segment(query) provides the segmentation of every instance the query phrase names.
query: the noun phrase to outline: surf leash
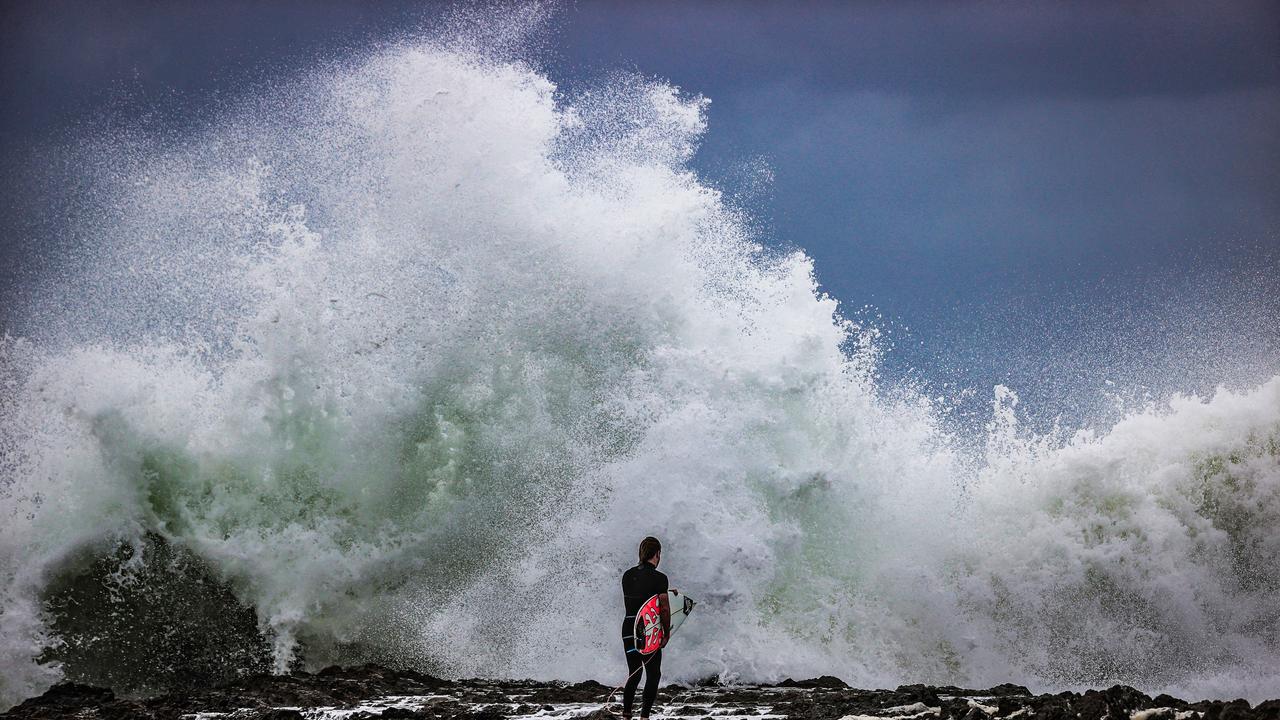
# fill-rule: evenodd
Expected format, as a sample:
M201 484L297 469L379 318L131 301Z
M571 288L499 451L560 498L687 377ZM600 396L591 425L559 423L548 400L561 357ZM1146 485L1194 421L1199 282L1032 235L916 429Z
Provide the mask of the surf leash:
M624 681L624 683L614 688L609 694L604 702L604 707L606 707L612 703L614 697L618 691L624 688L626 684L630 681L632 677L639 673L646 667L648 662L655 656L651 655L647 659L643 661L640 667L630 673Z

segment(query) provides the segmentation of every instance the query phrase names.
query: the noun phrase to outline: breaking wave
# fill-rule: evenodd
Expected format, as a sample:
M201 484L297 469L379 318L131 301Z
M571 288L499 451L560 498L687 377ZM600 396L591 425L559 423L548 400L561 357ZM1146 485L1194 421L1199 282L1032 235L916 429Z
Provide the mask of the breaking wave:
M997 387L989 426L970 432L948 426L941 402L877 380L881 348L874 329L849 323L817 288L808 256L768 249L750 218L687 168L705 127L706 102L659 82L625 77L568 98L532 66L455 41L412 40L275 90L192 137L162 144L116 135L83 154L92 188L77 219L78 251L34 296L27 317L44 330L0 341L0 577L1 700L16 702L63 676L146 688L275 667L375 660L453 674L607 679L619 655L617 577L646 533L665 540L665 571L703 604L667 662L669 677L756 680L834 673L855 684L1020 682L1041 689L1125 682L1150 690L1260 697L1280 684L1280 381L1133 409L1110 429L1038 434L1019 426L1016 394Z

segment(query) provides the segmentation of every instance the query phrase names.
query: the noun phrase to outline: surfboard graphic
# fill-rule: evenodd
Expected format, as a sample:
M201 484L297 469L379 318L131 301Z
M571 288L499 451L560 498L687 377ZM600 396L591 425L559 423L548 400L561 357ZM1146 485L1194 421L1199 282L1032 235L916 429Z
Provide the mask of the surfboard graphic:
M661 620L660 600L664 594L655 594L644 603L636 615L634 629L635 648L643 655L650 655L661 647L664 635ZM679 594L675 591L668 591L665 595L668 600L670 608L670 633L674 633L691 612L696 603L691 598Z

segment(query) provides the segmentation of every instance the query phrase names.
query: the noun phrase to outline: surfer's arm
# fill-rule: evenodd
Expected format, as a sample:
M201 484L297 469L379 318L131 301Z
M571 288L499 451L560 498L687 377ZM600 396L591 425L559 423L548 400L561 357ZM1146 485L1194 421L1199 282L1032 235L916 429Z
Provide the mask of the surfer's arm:
M659 607L660 615L663 631L662 641L660 647L665 647L670 637L670 606L668 597L665 593L659 596Z

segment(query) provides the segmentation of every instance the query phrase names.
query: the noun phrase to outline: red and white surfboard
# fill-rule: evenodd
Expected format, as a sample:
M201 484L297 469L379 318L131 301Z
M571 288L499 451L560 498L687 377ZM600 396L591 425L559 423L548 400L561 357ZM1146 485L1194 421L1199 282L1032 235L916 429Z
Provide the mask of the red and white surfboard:
M664 635L661 619L660 599L666 594L656 594L645 602L637 613L635 621L635 647L642 655L648 655L660 648Z
M643 655L650 655L661 647L664 635L662 626L660 601L665 596L668 600L670 611L670 629L672 633L682 624L692 610L695 604L690 598L674 591L651 596L637 612L634 627L635 648Z

